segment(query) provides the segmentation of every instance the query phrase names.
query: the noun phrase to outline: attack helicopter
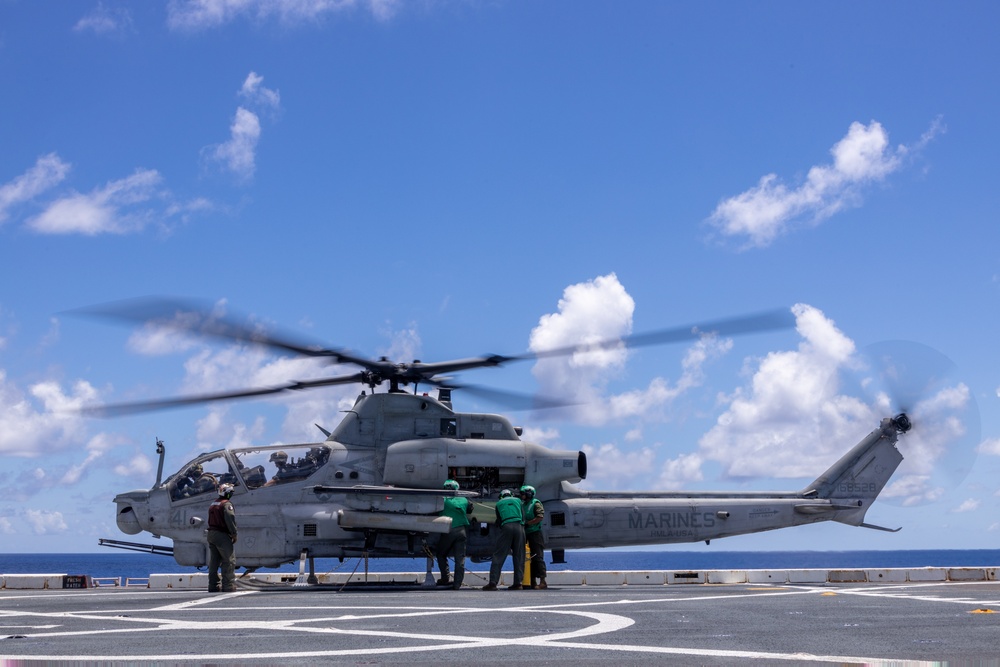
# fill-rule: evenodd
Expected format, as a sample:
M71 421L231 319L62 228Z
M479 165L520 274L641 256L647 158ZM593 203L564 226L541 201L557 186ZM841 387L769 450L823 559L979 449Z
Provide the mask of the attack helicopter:
M207 511L221 483L233 484L240 525L236 564L251 570L318 558L423 556L439 534L448 533L451 519L439 515L445 497L457 495L475 498L474 530L469 531L467 554L474 561L490 560L496 538L492 508L502 489L531 485L546 508L543 531L554 562L562 562L567 549L689 543L827 521L891 531L865 522L865 515L903 459L895 444L913 426L905 412L887 418L804 489L782 492L602 492L581 490L577 485L588 476L588 459L583 451L556 450L521 440L522 430L503 415L456 411L451 394L462 391L510 401L527 398L457 381L449 374L525 360L597 350L695 340L704 335L728 336L778 330L795 325L791 312L781 310L628 336L612 340L510 356L492 355L432 363L374 360L347 351L304 342L290 335L264 332L195 302L150 298L84 309L83 315L172 328L185 333L259 344L286 354L324 359L360 369L352 373L273 386L87 408L89 415L106 417L357 383L364 388L338 425L318 442L223 449L202 454L163 479L165 445L158 440L159 468L154 486L115 495L117 527L126 535L148 534L173 540L173 548L106 539L104 545L171 554L179 565L201 567L207 563ZM534 407L554 407L560 402L533 398ZM458 481L459 490L443 489L446 479ZM420 385L436 389L437 396L419 392Z

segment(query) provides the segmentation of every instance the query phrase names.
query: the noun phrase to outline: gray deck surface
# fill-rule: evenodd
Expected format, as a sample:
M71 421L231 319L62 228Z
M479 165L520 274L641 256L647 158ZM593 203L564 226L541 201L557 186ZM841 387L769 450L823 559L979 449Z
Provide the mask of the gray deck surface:
M0 658L8 660L250 664L312 664L323 663L424 665L516 662L521 664L628 665L659 663L690 665L957 662L1000 660L1000 612L1000 590L1000 582L892 584L624 586L582 586L519 591L444 590L413 587L366 590L242 590L225 595L192 590L109 589L0 591Z

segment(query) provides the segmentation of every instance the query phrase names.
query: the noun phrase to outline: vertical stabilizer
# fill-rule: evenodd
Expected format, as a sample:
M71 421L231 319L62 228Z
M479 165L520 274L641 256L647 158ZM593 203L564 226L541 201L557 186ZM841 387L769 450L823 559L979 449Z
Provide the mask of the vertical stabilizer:
M884 418L879 427L867 436L849 452L810 485L804 495L812 498L829 500L839 515L832 520L853 525L862 525L867 509L880 493L903 459L895 445L899 434L909 430L910 424L906 416L902 414L894 418Z

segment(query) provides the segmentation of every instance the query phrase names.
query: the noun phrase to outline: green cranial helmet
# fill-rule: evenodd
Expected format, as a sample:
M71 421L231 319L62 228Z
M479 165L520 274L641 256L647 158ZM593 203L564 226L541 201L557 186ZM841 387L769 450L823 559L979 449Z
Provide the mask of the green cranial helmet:
M459 490L459 485L457 481L449 479L444 482L443 487L444 489L453 490Z
M505 498L509 498L513 496L512 492L508 489L503 489L505 490L502 490L499 497L502 499Z
M525 485L520 488L520 494L531 496L529 497L534 497L536 492L534 487L529 485Z

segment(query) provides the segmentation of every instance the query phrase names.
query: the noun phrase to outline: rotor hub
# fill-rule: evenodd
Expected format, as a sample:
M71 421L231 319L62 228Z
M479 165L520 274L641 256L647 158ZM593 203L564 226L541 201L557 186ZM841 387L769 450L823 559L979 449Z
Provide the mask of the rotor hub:
M905 413L901 413L891 420L898 432L905 433L909 431L912 427L911 421Z

